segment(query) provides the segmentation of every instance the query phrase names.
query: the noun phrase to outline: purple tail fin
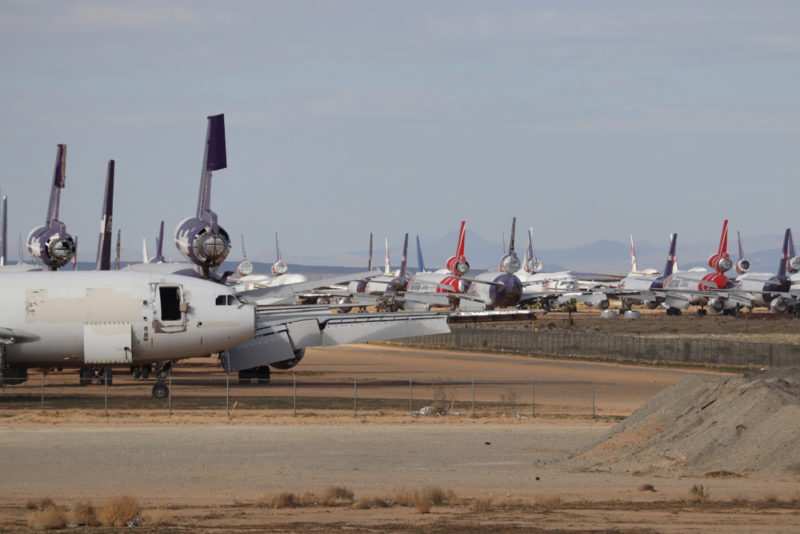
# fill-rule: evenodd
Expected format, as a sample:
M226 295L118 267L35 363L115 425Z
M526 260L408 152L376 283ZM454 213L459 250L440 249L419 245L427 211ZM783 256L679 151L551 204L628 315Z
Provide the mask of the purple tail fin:
M667 261L664 270L663 275L664 277L669 276L673 273L673 269L676 261L676 250L677 234L673 233L674 234L670 234L670 247Z
M115 164L114 160L109 160L106 180L103 210L101 217L101 221L96 263L96 270L101 270L105 271L110 270L112 231L113 203L114 191L114 176Z
M789 244L791 240L791 231L788 227L785 232L784 240L782 250L781 258L779 264L777 275L780 277L784 277L786 275L787 267L787 260L791 259L792 256L789 256Z
M52 223L58 221L59 215L60 193L65 186L66 144L59 144L58 146L54 172L54 177L48 209L47 218L46 222L48 227L52 227Z
M408 245L408 233L405 234L403 252L402 259L400 269L399 278L406 278L407 259Z
M204 154L200 191L198 201L197 218L210 222L212 226L216 226L216 215L210 210L211 179L212 171L223 169L227 167L225 134L224 119L224 114L208 116L208 123L206 143Z
M163 254L163 246L164 224L163 219L160 224L160 229L156 241L157 248L155 257L149 262L153 263L164 263L165 261Z
M368 265L367 270L370 271L372 270L373 248L373 234L371 231L370 233L369 248Z

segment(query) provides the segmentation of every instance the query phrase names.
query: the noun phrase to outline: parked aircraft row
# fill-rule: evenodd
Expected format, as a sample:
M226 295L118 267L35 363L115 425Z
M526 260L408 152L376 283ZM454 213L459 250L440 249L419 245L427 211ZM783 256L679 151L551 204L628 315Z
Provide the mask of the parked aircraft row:
M256 377L265 382L269 377L269 365L286 369L300 362L307 347L449 332L445 317L433 313L333 314L328 307L285 307L269 309L258 305L257 299L267 290L280 290L287 286L260 288L255 292L237 291L225 283L229 273L216 272L232 248L228 233L219 225L217 215L211 208L211 174L227 167L223 114L209 117L196 216L182 220L175 232L175 244L187 262L162 262L163 224L156 259L113 272L109 266L114 162L109 165L96 272L58 271L75 256L76 242L59 219L60 193L66 182L66 145L59 145L45 226L32 230L27 239L28 250L41 266L5 266L0 271L0 290L5 295L0 310L0 383L18 383L26 380L29 367L47 370L79 369L80 384L88 384L100 371L104 380L111 381L111 365L158 367L159 379L153 387L153 396L164 397L168 392L164 378L175 360L219 352L227 371L239 372L240 379Z

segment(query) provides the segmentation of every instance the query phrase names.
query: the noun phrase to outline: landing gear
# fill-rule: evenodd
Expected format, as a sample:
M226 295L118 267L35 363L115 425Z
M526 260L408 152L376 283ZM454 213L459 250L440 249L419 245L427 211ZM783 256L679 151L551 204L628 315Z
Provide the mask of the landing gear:
M682 313L680 309L674 308L668 308L666 312L668 316L680 316Z
M701 308L697 310L697 315L701 317L703 317L707 315L707 311L705 308Z
M157 371L158 375L157 381L152 388L152 394L154 398L162 399L167 397L169 394L169 388L166 384L165 381L168 374L171 369L172 363L170 360L160 365ZM148 368L148 376L149 374L149 365L145 368Z
M90 384L94 381L101 385L105 385L106 384L110 386L113 384L113 374L110 367L104 366L106 367L81 367L79 373L79 382L80 386L86 386Z
M271 372L269 366L261 366L257 367L238 371L238 380L240 385L248 384L251 383L252 379L256 379L258 384L269 384Z
M131 369L133 377L136 380L142 379L143 380L148 379L150 374L152 370L152 364L147 364L143 365L139 365L131 366Z
M161 399L168 397L169 393L169 389L167 385L163 382L157 382L152 389L152 395L154 398Z

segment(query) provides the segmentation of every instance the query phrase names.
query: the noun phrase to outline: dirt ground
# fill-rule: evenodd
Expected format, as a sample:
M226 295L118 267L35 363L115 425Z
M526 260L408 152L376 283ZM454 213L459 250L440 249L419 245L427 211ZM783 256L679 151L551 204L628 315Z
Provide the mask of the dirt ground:
M346 410L304 410L295 417L287 410L237 409L229 416L225 409L159 410L112 410L107 417L101 409L10 409L2 404L15 393L12 386L0 393L0 472L5 480L0 491L0 533L29 531L27 503L48 497L67 509L84 499L101 509L114 495L132 495L142 504L144 523L135 530L146 532L329 532L334 529L358 532L722 532L796 532L800 519L800 477L762 478L751 476L710 478L654 475L598 469L575 469L568 460L605 439L619 416L628 415L663 389L693 373L708 381L725 375L688 369L661 369L586 362L552 361L506 355L408 350L387 346L350 346L311 350L295 371L300 378L350 378L357 369L359 380L403 381L412 376L422 379L478 377L488 379L595 380L599 418L586 415L531 417L492 413L413 417L401 409L353 413ZM433 487L448 497L426 510L424 505L408 505L408 493L429 494ZM325 489L334 486L353 491L355 504L346 498L323 505ZM214 363L203 359L177 369L176 373L215 373ZM103 396L103 387L64 385L67 395ZM407 403L408 389L389 386L370 394L392 396ZM290 508L281 492L292 492L303 505ZM273 382L286 387L291 372L273 374ZM719 328L740 328L740 319L727 318ZM130 388L129 395L147 395L148 384ZM210 390L202 384L192 384L198 395ZM114 531L97 527L86 532Z

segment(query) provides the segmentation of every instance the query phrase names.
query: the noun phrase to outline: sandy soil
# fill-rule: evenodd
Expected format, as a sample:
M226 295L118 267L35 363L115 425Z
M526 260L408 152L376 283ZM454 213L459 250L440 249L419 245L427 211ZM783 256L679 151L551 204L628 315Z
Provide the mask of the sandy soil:
M48 496L65 507L85 498L100 506L115 494L135 495L147 511L168 507L162 514L173 527L140 527L140 531L188 530L203 532L328 532L335 528L361 532L390 531L415 532L617 531L640 532L792 532L800 522L798 478L701 478L576 469L566 460L606 438L614 422L604 415L626 415L692 371L589 363L536 360L531 358L358 346L312 350L296 369L299 378L352 376L355 368L363 379L401 380L444 377L513 379L596 380L600 417L519 418L488 414L474 419L467 416L410 416L401 412L353 414L334 410L293 415L287 411L238 410L229 418L224 410L187 410L168 416L161 410L112 411L107 418L101 410L3 410L0 426L0 469L5 481L0 490L0 531L26 531L26 502ZM432 485L454 493L453 504L433 506L428 514L407 506L360 510L350 505L274 509L263 505L269 496L282 491L321 494L327 486L347 486L357 498L378 497L391 502L405 488L416 491ZM711 497L701 502L688 501L691 487L702 484ZM103 387L79 388L67 385L65 391L102 398ZM201 361L185 368L185 373L214 371L213 362ZM388 386L380 394L407 398L407 388ZM651 484L656 491L639 491L643 484ZM198 392L209 391L206 385L192 385ZM704 380L720 376L702 372ZM146 384L133 393L148 393ZM289 379L275 374L275 383Z

